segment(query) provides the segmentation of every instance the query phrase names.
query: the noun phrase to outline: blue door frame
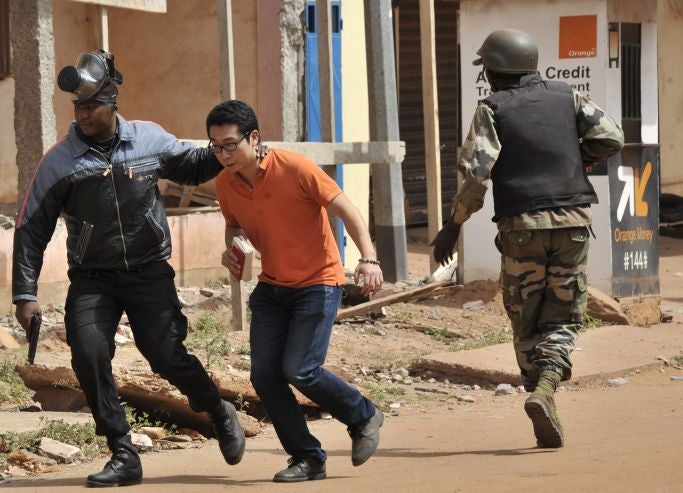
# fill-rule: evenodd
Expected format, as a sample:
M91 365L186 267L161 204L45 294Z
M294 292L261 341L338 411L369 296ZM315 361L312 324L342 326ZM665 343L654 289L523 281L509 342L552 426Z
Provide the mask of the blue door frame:
M307 142L321 142L322 136L320 109L320 87L318 58L317 7L315 1L306 1L306 63L305 68L306 90L306 116ZM333 84L335 141L343 141L342 115L341 66L341 31L342 27L341 12L341 1L332 1L330 5L331 9L331 28L332 66ZM336 227L336 236L341 239L340 253L343 263L345 255L345 241L344 230L342 222L338 221ZM336 165L334 175L337 183L343 190L343 165Z

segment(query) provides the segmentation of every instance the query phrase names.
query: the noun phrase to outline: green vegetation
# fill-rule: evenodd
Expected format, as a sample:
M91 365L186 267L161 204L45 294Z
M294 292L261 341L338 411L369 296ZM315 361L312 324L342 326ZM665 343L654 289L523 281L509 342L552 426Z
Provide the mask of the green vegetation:
M490 330L485 332L482 339L464 344L462 347L458 348L458 350L463 350L476 349L492 345L510 342L512 341L512 336L508 334L505 330L502 329L498 330Z
M370 382L363 382L362 387L369 391L369 397L373 402L377 406L384 411L388 411L389 399L392 398L405 395L406 391L402 388L393 386L386 386Z
M220 367L222 364L222 358L230 354L232 350L228 337L229 329L226 325L218 321L212 312L205 311L190 329L186 344L189 349L198 351L203 354L205 358L204 365L207 369L216 366Z
M671 363L681 366L683 366L683 355L679 356L676 356L672 358L671 359Z
M222 289L223 285L230 285L230 281L229 277L225 276L221 276L221 277L209 279L205 279L205 286L211 289L215 289L217 290Z
M585 330L596 328L607 325L612 325L599 319L591 317L587 312L584 314L582 322L583 322L582 329Z
M459 336L445 328L432 327L426 331L427 336L428 335L437 341L442 342L448 344L452 343L454 340L459 338Z
M246 400L244 398L243 394L239 393L236 400L237 408L240 411L246 413L249 407L250 403Z
M30 399L32 391L25 386L21 378L15 370L15 367L19 360L19 356L15 356L3 359L0 363L0 404L7 403L16 403L20 404L25 402Z
M41 417L41 426L39 430L33 432L20 434L11 431L1 434L3 447L0 452L7 453L19 449L25 449L32 452L37 452L41 437L46 437L78 447L88 459L98 456L100 452L108 450L105 437L95 435L95 423L77 424L70 424L60 420L49 420Z
M143 427L156 427L163 428L167 435L177 435L177 426L173 424L170 425L158 419L154 419L146 412L138 411L127 403L123 402L123 406L128 424L130 425L133 432L138 432Z

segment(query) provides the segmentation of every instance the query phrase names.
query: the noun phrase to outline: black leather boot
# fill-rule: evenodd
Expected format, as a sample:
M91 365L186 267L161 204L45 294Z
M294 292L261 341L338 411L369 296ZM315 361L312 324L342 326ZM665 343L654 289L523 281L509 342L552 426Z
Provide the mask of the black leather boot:
M107 439L108 445L113 454L111 459L100 473L89 475L87 478L86 486L91 487L103 487L124 486L133 485L141 483L143 477L141 463L135 446L132 444L130 435L127 434L123 436Z
M210 418L214 432L219 443L220 450L226 462L232 466L240 462L244 453L246 441L244 432L238 420L236 409L231 403L221 400L220 404L215 408L209 412Z

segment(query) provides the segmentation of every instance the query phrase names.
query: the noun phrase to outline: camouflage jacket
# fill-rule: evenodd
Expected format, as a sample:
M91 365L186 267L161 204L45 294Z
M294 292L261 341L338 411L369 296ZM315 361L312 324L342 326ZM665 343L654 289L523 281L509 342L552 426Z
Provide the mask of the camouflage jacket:
M501 151L501 146L495 127L495 117L492 109L484 104L480 104L477 108L459 157L458 168L465 176L454 199L451 212L454 223L462 224L475 212L481 209L494 165ZM594 103L573 89L576 111L577 127L581 141L581 153L586 165L600 161L614 154L623 147L623 131L617 123ZM554 229L579 226L587 226L592 223L589 206L567 206L524 213L517 216L505 218L498 222L498 228L505 231L525 229Z

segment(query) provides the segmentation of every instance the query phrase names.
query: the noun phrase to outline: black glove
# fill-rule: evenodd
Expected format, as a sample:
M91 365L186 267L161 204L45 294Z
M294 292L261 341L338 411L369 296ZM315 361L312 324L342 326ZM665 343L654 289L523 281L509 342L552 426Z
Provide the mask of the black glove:
M430 244L434 249L433 253L436 261L440 264L445 266L450 262L453 256L455 246L459 236L461 225L453 222L449 221L437 234Z

